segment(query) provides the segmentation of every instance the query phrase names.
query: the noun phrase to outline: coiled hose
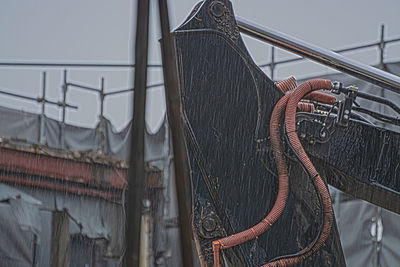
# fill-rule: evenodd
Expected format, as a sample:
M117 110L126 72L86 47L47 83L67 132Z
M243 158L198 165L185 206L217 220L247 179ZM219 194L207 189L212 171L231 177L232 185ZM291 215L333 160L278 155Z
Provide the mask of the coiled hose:
M330 90L332 86L331 82L329 80L319 79L315 79L306 82L301 85L292 93L290 95L287 105L285 115L285 128L289 143L297 155L311 177L320 197L322 201L323 217L323 222L322 229L315 241L310 244L292 257L282 258L268 263L262 266L265 267L291 266L300 262L312 255L322 247L329 235L332 227L333 217L332 205L328 189L324 182L310 160L301 144L296 132L296 107L300 100L307 94L313 91L321 89Z
M331 95L321 92L310 92L310 93L304 96L303 99L309 100L326 104L333 105L336 101L336 100L335 96ZM297 83L296 79L292 76L291 76L285 80L279 82L275 82L275 85L284 93L285 93L289 92L297 87ZM314 105L312 103L300 102L297 104L297 108L302 111L305 112L313 113L315 109Z

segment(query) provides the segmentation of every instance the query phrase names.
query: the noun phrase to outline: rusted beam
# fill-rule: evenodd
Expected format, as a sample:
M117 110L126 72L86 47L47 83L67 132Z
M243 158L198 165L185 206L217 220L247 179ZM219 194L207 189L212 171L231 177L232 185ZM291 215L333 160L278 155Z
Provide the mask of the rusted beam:
M10 171L44 177L53 178L56 180L60 180L95 186L111 187L115 189L122 189L126 184L127 169L122 167L113 166L111 163L107 164L95 163L88 159L84 160L75 159L59 156L26 151L10 148L0 147L0 171Z

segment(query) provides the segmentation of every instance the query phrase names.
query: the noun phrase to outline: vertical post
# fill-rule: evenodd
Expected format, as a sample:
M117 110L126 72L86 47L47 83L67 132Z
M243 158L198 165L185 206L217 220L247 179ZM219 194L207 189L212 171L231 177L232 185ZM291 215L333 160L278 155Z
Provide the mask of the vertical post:
M34 234L33 247L32 263L32 267L37 267L37 250L38 242L38 238L37 234Z
M162 36L161 45L166 101L168 119L171 129L174 159L175 177L175 181L177 194L179 218L180 239L182 260L183 266L188 267L193 266L192 230L190 187L190 175L186 143L183 129L181 97L179 89L177 61L175 41L170 32L170 28L167 3L167 0L158 0L159 7L161 30Z
M124 256L124 267L135 267L140 265L140 242L141 230L142 202L144 187L145 172L144 151L145 115L146 93L148 55L149 16L149 0L141 0L137 2L137 18L135 47L134 56L135 66L133 119L131 129L131 142L128 175L127 202L127 218L125 226L125 244L126 248Z
M93 240L92 250L92 258L91 267L99 267L103 266L102 263L102 258L103 244L99 242L97 241L99 240Z
M384 70L385 70L384 57L384 50L385 46L384 37L384 24L381 24L380 35L380 45L379 43L380 59L379 64L381 69Z
M271 80L274 81L274 77L275 61L275 48L273 45L271 48L271 56L270 71Z
M382 208L380 207L375 207L375 215L372 219L372 225L371 225L373 232L371 232L373 236L374 254L375 254L372 259L373 265L375 267L380 267L381 265L381 260L382 240L382 216L381 212Z
M100 111L100 117L101 121L103 119L104 105L104 97L105 99L104 90L104 77L101 78L101 82L100 99L100 106L101 104Z
M62 107L62 118L60 134L60 138L61 148L64 149L65 147L64 129L65 127L66 108L66 96L68 87L67 80L67 70L64 70L63 82L62 89L63 96Z
M105 140L105 129L104 110L104 101L105 97L104 92L104 77L102 77L101 80L100 100L100 114L99 118L100 120L99 124L100 136L100 140L99 149L103 152L104 152Z
M51 243L50 266L55 267L70 267L70 242L69 223L69 219L68 215L66 211L54 211L52 215Z
M40 123L39 140L39 144L42 144L42 146L45 142L45 126L44 122L45 118L45 113L46 95L46 72L43 72L42 75L42 97L41 99L42 103L41 110Z
M149 200L145 200L147 201L144 201L145 211L143 212L141 224L142 224L141 236L140 257L140 263L139 267L147 267L152 265L150 265L152 253L149 251L151 250L150 245L151 247L150 241L152 236L151 225L151 220L150 209L151 203Z
M380 35L379 54L380 57L379 62L379 68L383 70L386 70L386 66L384 62L384 51L385 47L384 36L384 24L381 24L380 31ZM385 90L381 87L380 86L379 95L384 98L385 98ZM384 105L378 105L379 107L379 111L383 113L385 112L385 108Z

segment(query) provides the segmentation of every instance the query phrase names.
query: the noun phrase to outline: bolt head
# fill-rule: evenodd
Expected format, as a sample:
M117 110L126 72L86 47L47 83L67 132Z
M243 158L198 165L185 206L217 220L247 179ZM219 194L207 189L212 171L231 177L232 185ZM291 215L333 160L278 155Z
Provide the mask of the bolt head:
M202 224L202 226L207 232L211 232L215 230L217 225L216 224L215 220L213 218L209 217L207 218L205 218Z

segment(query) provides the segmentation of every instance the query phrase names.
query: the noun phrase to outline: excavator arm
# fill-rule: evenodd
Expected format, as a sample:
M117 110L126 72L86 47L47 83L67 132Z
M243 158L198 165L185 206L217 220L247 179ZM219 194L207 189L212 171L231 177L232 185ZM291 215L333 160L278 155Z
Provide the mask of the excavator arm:
M184 123L191 174L194 237L201 263L205 266L260 266L277 260L300 257L292 266L346 266L335 221L330 221L329 231L322 244L316 249L319 237L323 236L327 218L318 189L309 173L292 146L282 118L279 124L281 153L287 166L288 188L283 209L273 222L267 220L280 192L280 174L277 170L276 155L271 146L271 116L278 101L288 94L266 76L253 61L244 44L230 2L223 0L209 0L198 3L185 22L172 33L176 44ZM345 100L328 104L310 100L302 105L310 107L313 112L296 112L296 133L322 180L343 191L398 213L400 212L400 148L400 133L376 127L352 111L356 99L362 95L356 88L343 86L338 83L325 83L333 93L343 95ZM374 79L373 74L357 73L396 90L396 82L389 79ZM310 54L328 61L331 66L336 64L332 60L311 51ZM347 62L342 62L337 69L345 70ZM396 124L396 118L385 118ZM246 32L252 32L246 25Z

